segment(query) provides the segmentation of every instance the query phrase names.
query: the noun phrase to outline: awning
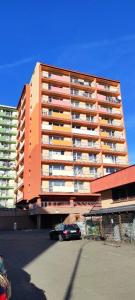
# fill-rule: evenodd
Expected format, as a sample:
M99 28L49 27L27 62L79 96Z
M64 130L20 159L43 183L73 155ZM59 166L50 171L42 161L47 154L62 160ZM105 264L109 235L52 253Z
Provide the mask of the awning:
M113 213L128 212L130 212L135 211L135 205L130 205L128 206L129 205L125 206L118 207L108 208L96 210L93 210L88 213L84 214L85 217L94 216L100 216Z

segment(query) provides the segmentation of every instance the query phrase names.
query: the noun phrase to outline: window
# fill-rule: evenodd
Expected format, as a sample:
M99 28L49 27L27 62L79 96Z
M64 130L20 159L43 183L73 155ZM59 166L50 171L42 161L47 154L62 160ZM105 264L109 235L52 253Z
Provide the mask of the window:
M50 136L50 140L49 138L50 142L52 140L64 140L64 137L60 136Z
M75 107L79 107L79 101L72 101L72 105Z
M57 109L56 109L51 110L50 108L48 114L51 115L53 114L51 113L58 113L62 114L64 112Z
M79 94L79 90L73 89L71 89L71 94L74 95L78 95Z
M81 128L81 126L73 125L72 128L79 129Z
M49 166L49 171L56 170L64 170L65 168L65 166L63 165L53 165Z
M108 124L112 125L113 123L113 119L108 119Z
M75 191L79 190L80 188L82 191L83 187L83 182L81 181L75 181L74 184Z
M106 173L110 174L114 172L118 171L118 169L114 168L105 168Z
M87 130L91 132L92 132L96 131L92 128L87 127Z
M50 122L49 121L49 125L58 126L59 127L63 127L65 125L61 123L57 123L53 122L54 123Z
M96 154L89 154L89 160L91 161L95 161L96 163Z
M72 115L72 119L79 119L80 118L80 114L73 113Z
M78 152L74 152L73 154L73 158L76 162L76 160L81 160L82 156L82 153Z
M83 168L80 166L74 166L74 175L82 175Z
M113 155L105 155L105 159L109 160L113 162L116 162L116 157Z
M92 122L94 121L94 117L92 116L86 116L86 120Z
M49 181L49 187L56 186L65 186L65 181L63 180L56 180L52 181L53 180Z
M96 174L97 172L97 168L93 167L91 167L89 168L90 174Z
M81 139L73 138L73 144L76 146L80 146L81 144Z
M49 153L51 155L64 155L64 151L62 150L63 151L59 150L50 150Z
M130 183L132 184L124 185L124 186L112 189L112 197L113 201L127 200L127 198L134 197L135 197L135 185L134 183Z
M88 146L90 147L94 147L96 144L94 140L88 140Z
M107 112L112 113L112 108L110 107L108 107L106 108Z

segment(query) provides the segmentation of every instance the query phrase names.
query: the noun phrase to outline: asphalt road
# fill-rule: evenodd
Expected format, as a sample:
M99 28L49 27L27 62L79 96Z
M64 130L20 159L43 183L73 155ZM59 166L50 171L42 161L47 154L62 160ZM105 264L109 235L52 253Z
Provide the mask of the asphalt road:
M135 300L135 246L124 246L117 248L109 245L105 245L101 242L83 240L79 241L53 242L49 240L47 231L19 231L17 232L0 232L0 251L5 257L5 261L12 284L12 300L40 300L44 299L51 300L90 300L88 299L97 300Z

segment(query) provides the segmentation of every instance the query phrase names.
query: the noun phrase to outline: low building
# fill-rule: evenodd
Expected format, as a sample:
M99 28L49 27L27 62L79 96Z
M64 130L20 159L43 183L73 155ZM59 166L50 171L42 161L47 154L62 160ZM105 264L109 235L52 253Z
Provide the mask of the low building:
M91 182L91 192L94 193L101 193L101 205L103 209L111 209L113 208L127 206L135 204L135 165L132 165L122 170L112 174L103 177L98 179Z
M102 224L102 229L100 225L100 227L102 234L116 241L129 239L131 241L135 241L135 165L126 168L122 170L104 177L94 180L91 184L91 189L92 193L101 193L101 208L98 210L92 210L87 214L86 212L85 217L99 218Z

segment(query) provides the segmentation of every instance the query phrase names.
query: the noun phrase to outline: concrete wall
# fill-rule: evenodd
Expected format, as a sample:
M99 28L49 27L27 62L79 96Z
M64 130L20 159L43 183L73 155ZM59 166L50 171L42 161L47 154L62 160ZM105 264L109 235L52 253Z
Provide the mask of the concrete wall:
M14 228L14 223L17 223L17 229L35 229L36 227L36 218L31 217L26 215L27 216L0 216L0 230L13 230Z

